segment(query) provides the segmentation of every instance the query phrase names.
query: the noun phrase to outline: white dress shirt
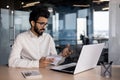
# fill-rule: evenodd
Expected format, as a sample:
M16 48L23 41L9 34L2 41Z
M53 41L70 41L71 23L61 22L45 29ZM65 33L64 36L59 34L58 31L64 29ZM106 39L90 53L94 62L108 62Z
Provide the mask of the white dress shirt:
M57 55L57 50L56 52L55 44L53 39L49 34L45 33L43 33L43 35L39 37L35 36L30 30L25 32L24 32L20 34L17 36L13 46L12 47L11 53L9 59L9 66L12 67L27 67L25 68L39 67L39 60L42 56L43 57L53 54Z

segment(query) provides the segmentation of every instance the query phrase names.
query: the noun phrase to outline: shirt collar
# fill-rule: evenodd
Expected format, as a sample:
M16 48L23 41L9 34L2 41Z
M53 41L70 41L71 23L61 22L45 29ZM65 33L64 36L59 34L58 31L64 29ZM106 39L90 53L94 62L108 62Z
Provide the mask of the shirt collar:
M39 38L43 36L43 35L38 37L34 34L33 34L31 30L29 30L29 33L32 38Z

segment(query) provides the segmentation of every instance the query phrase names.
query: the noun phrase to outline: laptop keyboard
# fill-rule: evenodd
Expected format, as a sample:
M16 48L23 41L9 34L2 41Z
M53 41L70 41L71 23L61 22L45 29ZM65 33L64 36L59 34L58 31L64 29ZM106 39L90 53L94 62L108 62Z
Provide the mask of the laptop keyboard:
M76 66L72 66L64 69L61 70L73 71L74 71Z

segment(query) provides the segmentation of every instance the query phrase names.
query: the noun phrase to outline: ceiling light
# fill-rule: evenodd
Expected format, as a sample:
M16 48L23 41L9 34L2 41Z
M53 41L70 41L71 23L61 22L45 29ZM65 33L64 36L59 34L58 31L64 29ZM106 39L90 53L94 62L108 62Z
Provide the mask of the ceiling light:
M25 2L21 2L22 6L24 3Z
M109 0L94 0L92 1L96 3L100 2L111 1Z
M6 8L9 8L11 6L7 5Z
M102 8L102 10L109 10L109 7L104 7L106 8Z
M53 12L53 8L49 7L48 10L49 12Z
M111 1L109 0L99 0L102 1Z
M88 4L86 5L72 5L75 7L89 7L91 5Z
M27 4L23 6L23 8L28 7L30 7L40 3L39 1L35 2L32 2Z

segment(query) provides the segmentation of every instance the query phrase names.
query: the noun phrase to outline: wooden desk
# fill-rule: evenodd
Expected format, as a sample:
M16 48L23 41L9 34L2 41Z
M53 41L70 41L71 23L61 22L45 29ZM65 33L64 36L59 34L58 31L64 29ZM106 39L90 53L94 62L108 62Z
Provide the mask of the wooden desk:
M92 70L87 71L74 75L63 73L57 72L50 70L47 68L40 68L40 71L43 77L40 79L35 79L38 80L120 80L120 66L113 66L112 69L112 77L110 78L105 78L100 76L100 67L96 67L95 69L90 69ZM27 69L12 68L7 67L3 66L0 66L0 80L26 80L21 73L21 71L25 70Z

